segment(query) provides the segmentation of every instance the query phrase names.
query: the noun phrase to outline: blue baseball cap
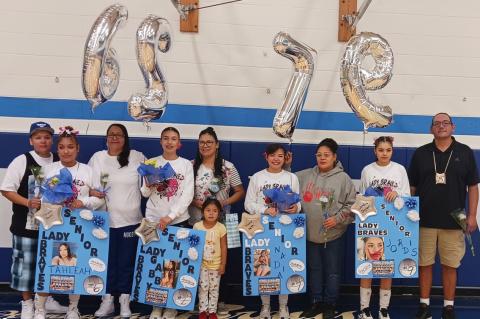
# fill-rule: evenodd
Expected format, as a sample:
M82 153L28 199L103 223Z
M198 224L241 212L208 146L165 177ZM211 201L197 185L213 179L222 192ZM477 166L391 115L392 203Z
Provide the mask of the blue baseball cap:
M32 123L30 127L30 136L31 136L37 132L42 131L46 131L53 135L54 131L48 123L44 122L34 122L36 123Z

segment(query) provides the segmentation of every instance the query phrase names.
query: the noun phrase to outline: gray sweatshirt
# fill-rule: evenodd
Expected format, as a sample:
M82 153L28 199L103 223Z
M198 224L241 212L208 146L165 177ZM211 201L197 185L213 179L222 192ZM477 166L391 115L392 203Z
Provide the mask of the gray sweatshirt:
M334 240L342 236L350 223L354 220L350 208L355 201L356 193L354 186L351 179L344 171L341 163L337 162L334 168L328 172L320 173L318 166L300 171L296 173L299 179L300 187L301 206L307 217L307 240L316 243L322 243ZM324 212L327 212L329 217L334 216L337 221L337 226L325 231L323 227L324 219Z

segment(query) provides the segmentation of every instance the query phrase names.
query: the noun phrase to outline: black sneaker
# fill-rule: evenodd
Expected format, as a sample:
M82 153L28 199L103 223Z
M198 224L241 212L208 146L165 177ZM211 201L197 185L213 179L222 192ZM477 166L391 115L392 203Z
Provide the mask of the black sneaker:
M454 307L450 305L443 307L442 314L442 319L454 319L456 318L455 314Z
M420 303L415 319L432 319L432 315L430 310L430 306L424 303Z
M325 304L321 302L314 302L310 307L310 308L304 311L300 314L300 317L307 318L312 318L323 312L325 307Z
M336 315L335 306L334 304L325 304L325 307L323 313L323 318L321 319L330 319L335 318Z
M381 308L379 311L379 317L377 318L382 319L390 319L389 315L388 310L387 308Z

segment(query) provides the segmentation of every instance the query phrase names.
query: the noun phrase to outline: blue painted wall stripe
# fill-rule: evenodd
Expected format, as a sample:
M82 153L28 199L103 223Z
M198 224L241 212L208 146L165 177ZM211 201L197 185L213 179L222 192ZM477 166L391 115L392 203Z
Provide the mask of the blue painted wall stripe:
M74 119L99 120L134 121L128 114L126 102L109 101L97 108L94 114L90 111L90 104L84 100L31 98L7 97L0 97L0 116L17 117L57 118ZM216 106L168 104L166 114L157 122L169 122L187 124L236 126L245 127L258 127L267 128L272 126L272 121L276 111L272 109ZM364 127L352 112L302 111L297 128L315 130L362 131ZM417 115L394 115L394 122L387 129L372 129L368 131L386 131L394 133L406 133L429 134L431 116ZM480 117L454 117L457 127L455 135L480 135Z

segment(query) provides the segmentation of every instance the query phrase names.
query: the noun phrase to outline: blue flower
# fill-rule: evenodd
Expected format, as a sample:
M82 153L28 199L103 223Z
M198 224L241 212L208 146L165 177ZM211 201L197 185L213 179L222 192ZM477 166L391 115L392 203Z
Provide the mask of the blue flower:
M294 224L298 227L303 227L305 224L305 220L304 216L298 216L294 218Z
M193 234L189 236L188 235L188 240L191 247L195 247L199 244L200 238L198 235Z
M98 215L94 215L93 220L92 218L92 222L95 226L99 227L102 227L105 223L105 219L102 217Z
M405 200L405 207L406 205L409 210L415 209L417 205L417 201L413 198L410 198Z

